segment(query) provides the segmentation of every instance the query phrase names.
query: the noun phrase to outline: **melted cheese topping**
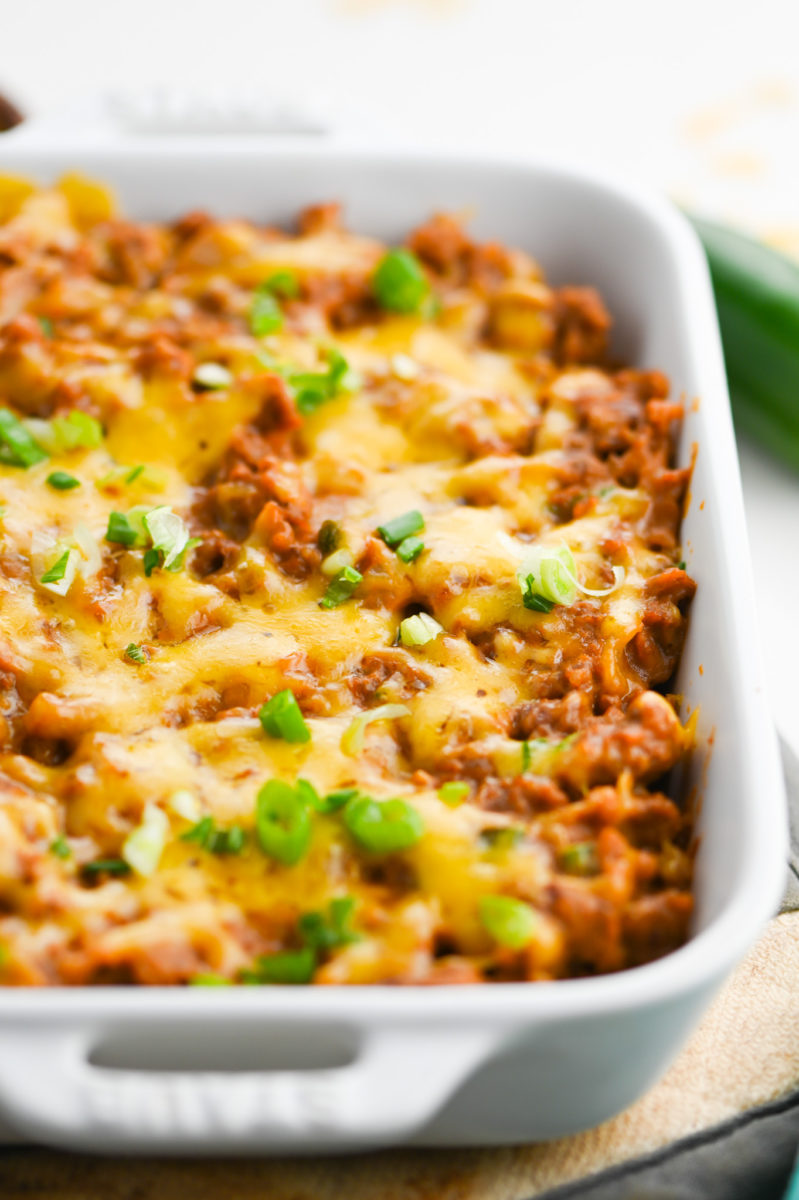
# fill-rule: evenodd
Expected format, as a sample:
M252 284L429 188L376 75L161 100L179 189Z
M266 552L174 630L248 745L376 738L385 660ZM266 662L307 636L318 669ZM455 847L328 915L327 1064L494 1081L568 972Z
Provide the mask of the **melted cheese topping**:
M478 247L440 217L413 238L439 309L424 316L386 313L375 301L370 280L387 247L341 230L331 210L312 210L298 237L242 222L192 216L172 227L124 223L100 186L72 177L48 192L0 184L4 225L0 231L0 404L46 442L44 422L79 409L102 423L100 445L57 450L33 466L0 465L0 668L2 675L0 880L5 983L273 979L275 962L320 983L439 982L549 978L617 968L653 957L683 940L690 906L689 825L677 805L649 787L684 753L686 738L669 703L651 689L672 674L692 587L677 563L680 479L671 468L671 423L679 415L653 373L606 371L602 348L604 309L592 294L549 290L532 260L498 246ZM379 802L400 797L420 815L425 830L411 846L386 855L363 846L344 810L311 813L310 845L293 866L271 857L256 829L256 795L268 780L309 781L320 796L348 787ZM525 607L516 571L532 544L556 551L566 543L585 588L612 588L614 566L624 578L608 595L540 611ZM147 567L147 547L108 541L109 515L167 506L199 541L176 571ZM281 299L283 328L256 338L248 320L254 289L277 272L291 272L299 295ZM335 522L338 548L363 578L350 598L330 609L319 605L331 580L317 540L324 522ZM288 687L300 705L311 739L297 744L269 735L257 717L261 704ZM334 392L311 413L297 414L298 372L326 375L333 346L359 380ZM376 529L412 509L424 516L422 555L405 564ZM169 819L147 870L125 848L155 807ZM385 703L402 704L405 715L367 725L361 752L348 754L346 732L360 713ZM443 633L418 648L398 642L401 621L420 610L434 616ZM57 551L72 546L79 568L64 596L41 582ZM230 385L203 391L192 380L203 362L224 366ZM235 852L201 837L211 818L214 830L243 832ZM487 915L486 897L509 900L501 927ZM345 933L336 930L331 901L350 899ZM326 943L307 934L309 912L326 924ZM467 783L457 807L442 800L451 781ZM58 491L47 480L58 469L79 483Z

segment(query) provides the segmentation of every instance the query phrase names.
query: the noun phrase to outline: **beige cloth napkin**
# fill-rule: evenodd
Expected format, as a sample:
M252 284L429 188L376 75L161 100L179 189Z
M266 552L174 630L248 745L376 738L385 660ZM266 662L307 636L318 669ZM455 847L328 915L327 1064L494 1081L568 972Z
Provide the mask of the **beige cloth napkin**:
M28 1148L0 1151L0 1195L6 1200L165 1200L303 1200L528 1200L552 1188L657 1149L799 1087L799 912L775 917L761 940L718 997L693 1039L661 1082L628 1111L597 1129L546 1144L495 1150L415 1151L399 1150L350 1158L202 1161L104 1160Z

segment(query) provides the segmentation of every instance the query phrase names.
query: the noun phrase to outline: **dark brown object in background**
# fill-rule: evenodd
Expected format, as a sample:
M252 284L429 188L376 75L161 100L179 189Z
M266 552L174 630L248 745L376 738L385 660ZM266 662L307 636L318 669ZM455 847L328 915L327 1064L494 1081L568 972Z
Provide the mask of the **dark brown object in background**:
M23 115L13 102L0 93L0 132L4 132L9 130L22 123L24 119Z

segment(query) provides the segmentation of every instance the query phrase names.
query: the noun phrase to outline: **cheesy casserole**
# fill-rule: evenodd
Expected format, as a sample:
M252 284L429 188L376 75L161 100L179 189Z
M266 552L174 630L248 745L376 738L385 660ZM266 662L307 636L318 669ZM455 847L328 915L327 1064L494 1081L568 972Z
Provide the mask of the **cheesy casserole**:
M662 790L691 741L665 691L677 665L694 585L680 560L679 525L688 472L673 466L673 438L682 413L659 371L625 369L608 359L609 314L592 288L549 286L532 258L496 243L477 244L454 217L436 215L397 248L345 231L335 204L306 209L295 232L194 212L169 225L127 222L102 187L74 175L45 191L16 178L0 181L0 982L9 985L101 984L462 983L553 979L615 971L657 958L685 940L691 909L691 814Z

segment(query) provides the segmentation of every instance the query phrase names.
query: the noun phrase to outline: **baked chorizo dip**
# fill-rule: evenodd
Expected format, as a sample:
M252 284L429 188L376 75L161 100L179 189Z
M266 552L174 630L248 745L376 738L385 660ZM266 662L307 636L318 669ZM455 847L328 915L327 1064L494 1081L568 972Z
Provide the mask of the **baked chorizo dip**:
M455 218L438 214L395 247L347 231L334 204L301 212L296 232L193 212L170 224L138 224L119 217L105 188L73 175L47 191L13 178L0 183L0 974L3 984L431 984L554 979L610 972L654 960L685 940L691 908L691 815L661 789L691 740L666 692L680 653L693 583L685 572L677 535L688 472L673 468L673 437L682 413L659 371L618 368L608 358L609 313L590 287L550 287L530 256L494 242L477 244Z

